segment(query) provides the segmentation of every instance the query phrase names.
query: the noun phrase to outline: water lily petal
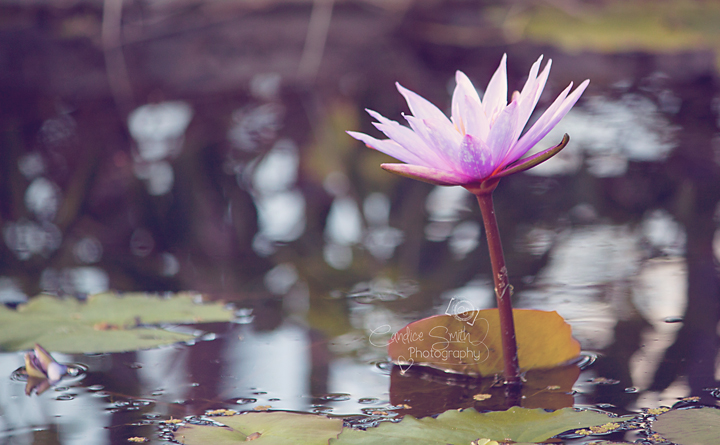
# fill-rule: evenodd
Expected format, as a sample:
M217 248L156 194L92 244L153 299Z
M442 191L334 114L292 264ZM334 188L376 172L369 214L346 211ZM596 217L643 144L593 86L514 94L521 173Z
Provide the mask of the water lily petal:
M42 368L40 362L34 353L35 352L29 352L25 354L25 369L28 376L42 379L46 378L45 372Z
M521 157L547 134L567 113L577 101L589 84L589 80L585 80L572 93L568 95L569 90L572 88L572 83L565 89L528 131L520 139L513 149L512 153L508 153L508 164Z
M475 100L479 103L482 103L478 93L476 89L468 77L461 71L456 71L456 86L455 91L460 91L463 95Z
M507 103L508 89L507 85L506 54L503 56L499 66L491 78L482 101L486 114L492 123L497 118L499 113L506 107Z
M437 141L438 135L431 135L431 130L426 123L426 121L412 116L404 116L412 129L431 150L436 157L434 162L428 162L426 165L446 170L452 171L455 160L453 150L444 143ZM430 160L430 155L428 154L427 159ZM459 132L457 137L460 137Z
M460 144L459 155L459 164L462 172L472 178L485 178L490 176L494 169L490 148L480 139L468 134L464 136L462 143Z
M469 134L481 139L486 140L490 127L486 114L476 90L465 74L460 71L456 72L456 80L457 84L453 94L452 103L452 120L458 130L461 134Z
M451 119L458 131L463 134L469 133L468 126L468 119L478 112L484 113L479 95L469 79L462 71L456 71L456 86L453 92L451 111Z
M484 111L483 107L470 98L466 97L464 107L465 116L464 119L466 130L465 134L470 134L475 137L486 141L488 138L490 130L490 122Z
M418 134L411 129L384 117L378 113L368 109L367 112L380 122L372 124L391 139L403 147L412 155L416 156L416 162L411 162L421 165L432 166L441 163L447 168L450 168L444 160L438 156Z
M537 77L531 82L529 78L522 90L520 102L521 108L518 125L524 128L537 104L538 101L542 94L552 65L552 60L548 60L546 65L539 77ZM541 56L531 70L531 77L534 69L537 74L536 67L537 64L539 68L539 63L542 57Z
M47 350L46 350L40 345L36 343L34 346L34 353L41 366L41 368L46 374L48 368L50 364L55 362L55 361Z
M536 62L532 66L529 73L528 78L523 88L520 92L522 96L527 96L534 87L535 83L536 83L540 65L544 55L540 55ZM550 61L547 63L551 63L551 59Z
M461 185L469 182L473 179L461 173L445 171L429 167L405 164L389 163L380 165L385 170L402 176L436 185L446 186Z
M398 83L395 84L399 92L404 96L413 115L414 116L421 119L430 119L440 121L444 121L445 125L452 126L452 124L442 111L429 101L417 94L403 87Z
M48 365L47 373L48 381L52 384L54 384L61 380L63 376L67 375L68 371L68 367L54 361Z
M429 139L431 147L444 158L448 160L449 168L446 170L455 171L459 170L458 162L459 160L459 153L458 148L462 140L462 135L453 129L450 131L440 122L433 120L427 119L422 121ZM439 164L433 167L442 168Z
M358 140L359 140L369 147L386 154L394 158L407 163L424 165L425 164L419 157L396 142L392 140L379 140L363 133L351 131L347 131L347 134Z
M498 163L499 160L503 159L510 149L516 142L519 136L520 131L517 127L519 107L517 102L513 102L501 112L491 129L487 140L487 144L490 149L492 154L492 158L491 162L497 167L502 167Z

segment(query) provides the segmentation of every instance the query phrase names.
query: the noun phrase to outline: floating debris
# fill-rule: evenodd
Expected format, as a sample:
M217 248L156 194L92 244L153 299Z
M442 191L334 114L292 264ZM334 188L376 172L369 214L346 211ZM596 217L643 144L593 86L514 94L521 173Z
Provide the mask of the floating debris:
M213 410L206 412L207 417L208 416L230 416L238 414L238 412L233 410L227 409L215 409L217 410Z
M620 424L612 422L599 426L592 426L587 429L576 430L575 434L586 436L597 434L603 434L611 432L619 428Z
M160 423L166 424L170 424L174 425L182 423L184 421L181 419L176 419L171 417L169 420L165 420Z

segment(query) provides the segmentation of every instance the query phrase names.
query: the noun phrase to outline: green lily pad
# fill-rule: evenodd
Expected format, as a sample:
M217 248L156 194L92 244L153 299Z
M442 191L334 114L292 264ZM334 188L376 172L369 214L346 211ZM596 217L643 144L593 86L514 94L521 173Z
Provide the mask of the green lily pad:
M205 304L195 303L195 294L183 293L164 298L140 293L120 295L104 293L90 296L85 303L73 298L61 299L46 295L39 296L13 310L0 305L0 351L10 351L30 349L38 342L51 351L70 353L116 352L150 348L193 339L193 334L168 331L151 325L170 323L176 324L227 321L233 319L233 312L219 303Z
M652 429L660 434L665 438L680 445L713 445L717 444L720 437L720 410L715 408L705 407L697 409L692 409L674 410L661 414L653 424Z
M220 445L232 444L252 440L254 444L263 445L283 444L294 445L327 445L329 439L336 438L341 431L343 423L342 419L333 419L320 415L279 412L262 413L258 412L231 416L216 417L212 419L226 426L221 427L202 425L189 425L179 428L174 434L174 438L184 445L203 445L207 444Z
M541 442L565 431L606 424L620 419L610 417L602 413L590 411L578 411L568 408L550 412L540 409L529 409L514 407L506 411L479 413L473 409L445 411L436 418L428 417L417 419L408 415L400 423L383 423L375 428L370 428L366 431L345 429L336 440L331 440L330 444L347 445L367 445L381 443L385 445L403 444L424 445L467 444L479 438L487 438L498 441L533 442Z

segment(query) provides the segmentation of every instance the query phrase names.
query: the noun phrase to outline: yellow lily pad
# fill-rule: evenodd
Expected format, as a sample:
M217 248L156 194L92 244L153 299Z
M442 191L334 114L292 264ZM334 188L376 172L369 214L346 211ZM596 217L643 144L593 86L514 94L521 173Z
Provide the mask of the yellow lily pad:
M498 309L488 309L453 315L437 315L411 323L396 333L389 341L388 350L391 359L404 371L415 365L423 365L473 376L486 376L503 373L503 358ZM553 368L579 356L581 344L571 336L571 328L556 311L547 311L514 309L513 313L517 339L519 364L522 370Z

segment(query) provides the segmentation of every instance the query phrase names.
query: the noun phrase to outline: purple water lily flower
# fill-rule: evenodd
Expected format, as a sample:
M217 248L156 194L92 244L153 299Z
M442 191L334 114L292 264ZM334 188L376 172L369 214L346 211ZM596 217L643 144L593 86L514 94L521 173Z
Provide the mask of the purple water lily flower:
M587 87L589 80L585 80L573 92L571 83L523 135L522 132L538 102L547 80L552 60L548 61L543 70L539 73L542 55L533 65L522 91L513 93L509 105L506 67L505 54L492 77L482 100L466 75L459 71L455 74L457 84L452 97L451 119L434 105L419 95L397 84L398 91L405 97L412 114L404 116L410 127L405 127L371 110L366 111L379 122L373 124L390 139L380 140L359 132L347 131L352 136L370 147L396 158L406 164L389 163L380 165L386 170L433 184L449 186L460 185L477 194L487 188L493 188L500 178L535 166L559 152L569 140L566 134L561 144L524 159L520 159L553 128L569 111ZM488 180L494 185L488 187Z
M25 354L25 370L27 377L26 394L30 395L33 390L39 395L58 382L68 373L68 367L59 363L39 344L35 344L34 350Z

